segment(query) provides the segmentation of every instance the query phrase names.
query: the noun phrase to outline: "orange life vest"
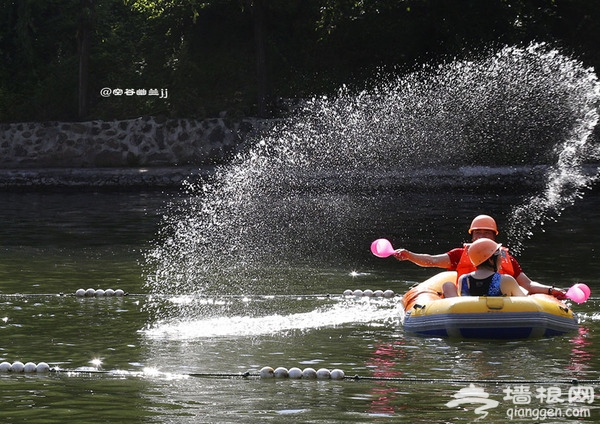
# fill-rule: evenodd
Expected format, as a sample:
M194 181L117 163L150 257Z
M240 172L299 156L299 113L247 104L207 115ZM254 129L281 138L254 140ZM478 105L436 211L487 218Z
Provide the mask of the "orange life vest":
M472 263L468 255L468 249L471 245L466 243L463 247L463 252L456 269L457 273L457 277L475 271L476 267ZM514 271L507 248L501 246L501 268L498 272L502 274L513 275Z

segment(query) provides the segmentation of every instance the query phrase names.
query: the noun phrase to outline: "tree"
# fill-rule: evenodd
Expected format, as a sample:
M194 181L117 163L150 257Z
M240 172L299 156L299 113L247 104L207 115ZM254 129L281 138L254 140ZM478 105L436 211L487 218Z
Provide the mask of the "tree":
M243 0L0 0L0 121L41 120L109 119L158 114L177 117L202 118L215 116L226 110L230 116L271 116L277 113L276 99L305 97L335 92L342 85L364 88L365 82L376 76L406 72L423 64L450 59L472 57L482 51L508 44L528 44L531 40L552 42L591 66L600 67L599 39L600 10L587 0L457 0L453 2L442 0L289 0L283 1ZM140 96L102 98L99 93L102 87L119 88L168 88L169 98L160 101Z
M264 17L264 7L263 0L253 0L251 2L255 43L256 68L257 88L257 112L259 117L267 117L267 106L269 94L268 88L269 83L267 57L266 54L266 41Z
M95 13L93 0L81 0L80 7L79 25L77 34L79 63L78 94L78 119L84 119L89 113L89 66L91 50L91 40L94 27L94 17Z

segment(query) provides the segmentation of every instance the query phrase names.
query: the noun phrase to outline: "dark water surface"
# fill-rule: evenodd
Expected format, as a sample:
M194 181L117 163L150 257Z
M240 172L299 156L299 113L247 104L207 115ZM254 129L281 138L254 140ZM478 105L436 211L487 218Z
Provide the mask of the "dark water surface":
M331 253L335 240L327 241L309 257L288 258L285 266L264 263L262 272L251 280L229 281L244 292L233 296L225 286L210 295L147 296L144 282L144 253L150 248L168 201L177 201L180 196L161 193L2 193L0 215L0 361L45 362L63 371L44 374L0 374L0 421L8 423L24 422L39 423L211 422L284 423L309 422L471 422L479 417L472 402L454 408L446 405L473 382L499 404L489 409L485 422L507 422L528 410L539 417L522 421L571 422L569 416L591 414L581 422L598 421L597 399L569 399L570 379L597 380L600 367L598 296L599 217L600 197L595 189L527 240L519 259L527 274L534 279L564 287L581 280L592 288L592 298L582 305L572 305L582 319L579 333L547 339L506 341L471 341L421 338L403 334L398 299L357 299L340 296L344 289L393 289L398 294L437 271L372 257L367 247L373 238L389 237L397 247L439 254L466 241L466 230L472 217L483 212L496 216L501 228L506 227L511 205L522 201L521 195L453 192L424 193L412 192L331 196L321 202L356 204L356 219L344 225L343 246ZM358 375L364 379L339 381L275 380L237 377L238 373L258 371L262 366L341 369L349 376ZM75 298L77 288L110 288L131 293L123 298ZM534 396L549 390L565 402L550 403ZM523 403L504 397L519 385ZM559 417L540 419L551 407ZM600 392L599 384L582 384Z

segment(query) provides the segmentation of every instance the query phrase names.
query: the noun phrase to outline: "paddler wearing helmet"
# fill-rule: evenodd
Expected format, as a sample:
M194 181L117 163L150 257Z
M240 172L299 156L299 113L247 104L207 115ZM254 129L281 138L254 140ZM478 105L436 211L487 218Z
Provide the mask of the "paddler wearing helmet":
M467 254L471 263L476 269L468 274L460 275L458 279L458 287L461 292L457 291L457 286L452 282L445 283L442 288L445 298L454 297L459 295L464 296L526 296L525 291L520 287L515 278L510 275L500 273L502 258L502 245L490 239L484 238L480 238L471 244L468 248Z
M397 249L394 257L401 261L407 260L423 267L435 267L444 268L450 271L456 271L459 276L473 271L477 268L472 264L467 252L470 244L466 244L462 247L453 249L445 253L435 255L414 253L405 249ZM523 272L519 263L508 251L506 247L501 247L501 264L499 272L503 274L511 275L528 294L540 293L549 294L561 300L565 299L565 290L556 288L533 281ZM482 239L487 239L495 241L499 232L495 221L490 215L479 215L472 220L469 230L472 242Z

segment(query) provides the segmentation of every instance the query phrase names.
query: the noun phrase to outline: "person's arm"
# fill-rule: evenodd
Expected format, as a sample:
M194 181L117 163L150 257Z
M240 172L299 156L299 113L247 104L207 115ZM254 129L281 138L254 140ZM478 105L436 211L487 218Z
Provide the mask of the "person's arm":
M540 293L544 294L548 294L558 298L559 299L565 299L566 290L555 288L551 286L543 284L533 281L523 272L521 272L516 279L519 285L526 290L530 294Z
M449 255L445 253L443 254L434 255L414 253L409 251L405 249L398 249L394 255L395 258L401 261L407 260L416 264L423 267L430 267L449 268L451 265L451 263Z
M533 281L523 272L521 267L517 260L510 254L510 258L514 272L513 276L516 280L518 284L530 294L534 294L539 293L552 295L553 296L560 300L566 299L566 290L560 289Z
M515 278L509 275L501 275L501 290L504 295L513 296L526 296L527 294L520 286Z

